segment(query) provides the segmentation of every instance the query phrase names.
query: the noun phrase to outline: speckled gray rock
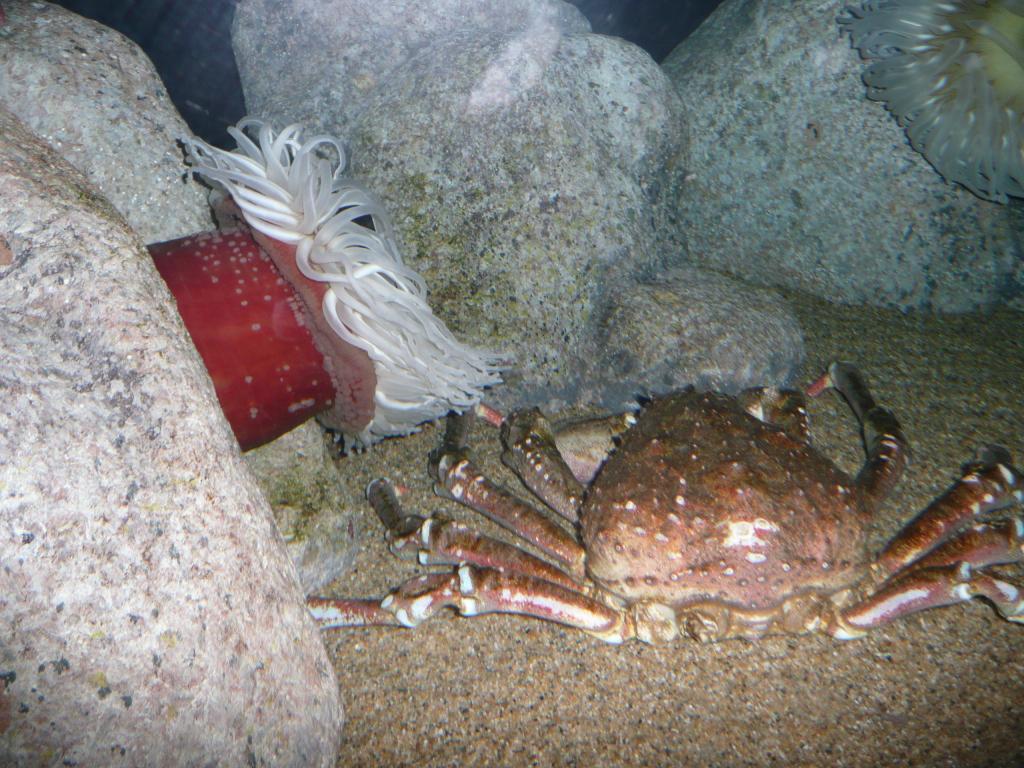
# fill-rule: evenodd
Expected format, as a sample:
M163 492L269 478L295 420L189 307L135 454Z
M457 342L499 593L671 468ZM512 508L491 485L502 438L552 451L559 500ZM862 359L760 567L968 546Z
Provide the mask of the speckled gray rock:
M336 467L330 455L323 431L310 421L268 444L244 454L246 463L272 509L306 594L313 594L345 573L351 566L357 553L359 541L357 521L361 517L345 504L340 485L345 482L344 466Z
M552 410L579 401L584 372L611 352L600 347L595 325L604 306L640 277L656 273L682 253L671 195L684 176L681 134L676 128L683 118L670 85L645 52L621 40L590 34L562 36L537 80L505 105L498 94L475 101L497 57L512 44L506 36L481 34L470 38L445 38L412 60L383 87L369 94L352 137L358 172L391 204L407 242L412 263L425 276L434 303L455 332L483 346L511 351L517 362L495 399L504 406L536 403Z
M868 101L860 75L864 64L836 24L845 2L727 0L662 63L684 101L691 132L693 181L679 205L693 260L762 284L792 286L832 301L961 312L988 306L1024 291L1021 234L1024 228L1024 208L983 202L958 186L948 185L909 145L902 130L879 103Z
M352 149L353 171L386 201L401 234L405 258L426 278L432 306L459 336L484 347L512 352L516 364L491 397L505 408L533 402L553 411L581 401L590 391L590 376L619 352L605 348L597 325L609 306L630 286L684 259L676 202L686 174L686 119L670 82L645 52L621 40L590 34L572 9L548 2L448 2L435 19L398 0L375 4L368 18L358 2L330 2L321 16L297 0L291 3L251 3L239 7L235 35L250 111L281 125L307 117L317 129L345 136ZM282 76L275 52L296 49L301 41L319 56L304 56L302 76ZM360 20L326 32L321 29L324 17ZM647 370L636 370L635 389L644 389ZM259 70L275 70L274 78L256 77Z
M439 41L449 37L474 36L482 32L509 36L522 44L520 61L528 62L534 53L543 56L561 33L588 32L591 25L575 7L561 0L433 0L428 3L388 0L370 3L359 0L248 0L237 7L232 37L249 112L283 123L299 122L312 127L329 128L346 137L363 105L363 98L380 88L387 88L394 69L403 67L409 58L426 52ZM512 75L526 79L540 74L535 65Z
M124 222L83 177L8 113L0 111L0 475L0 765L334 765L342 715L336 681L268 508L245 468L204 371L152 263Z
M147 243L164 240L211 228L208 205L199 187L183 184L183 154L176 141L190 132L171 102L150 61L135 44L117 32L51 4L34 0L3 0L8 23L0 29L0 102L91 181Z
M589 399L615 411L623 410L639 395L665 394L687 385L733 393L749 386L790 383L803 359L803 335L799 323L785 301L772 290L745 286L720 274L689 265L666 272L653 281L638 284L616 299L600 322L601 345L614 352L606 362L606 369L593 371L594 391ZM638 370L645 371L646 387L641 393L622 383L634 381Z

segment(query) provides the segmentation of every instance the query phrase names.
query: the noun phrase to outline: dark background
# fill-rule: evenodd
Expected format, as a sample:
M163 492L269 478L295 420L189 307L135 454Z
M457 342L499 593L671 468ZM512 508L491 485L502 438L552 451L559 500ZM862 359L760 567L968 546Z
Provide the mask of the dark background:
M151 58L166 86L171 98L192 130L198 135L215 144L232 143L223 130L246 113L230 41L230 30L236 0L59 0L57 4L119 31L136 42ZM571 0L589 19L595 32L623 37L644 48L659 62L719 4L722 0Z

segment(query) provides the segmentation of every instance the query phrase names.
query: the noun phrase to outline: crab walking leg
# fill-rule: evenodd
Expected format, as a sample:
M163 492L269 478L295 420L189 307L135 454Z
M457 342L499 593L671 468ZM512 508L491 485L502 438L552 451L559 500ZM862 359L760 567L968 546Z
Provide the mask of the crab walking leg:
M321 629L329 629L347 627L376 626L403 626L394 614L382 608L380 599L335 599L323 597L308 597L307 608Z
M879 556L875 569L883 575L889 576L917 560L949 538L970 519L1024 499L1024 482L1019 472L1011 466L1008 452L1000 446L985 446L979 452L977 459L967 466L962 477L942 495L911 521L890 542Z
M382 599L364 599L313 597L307 598L307 607L321 629L329 629L368 626L387 626L412 627L444 605L452 605L452 581L456 576L450 572L424 575L410 579ZM426 615L420 615L427 610L431 613Z
M755 387L743 390L736 396L742 408L753 416L764 422L778 426L791 438L805 444L810 444L810 436L805 397L800 391L770 387Z
M593 599L550 583L527 576L503 574L494 570L463 566L457 572L460 595L464 599L469 597L472 602L459 610L465 616L492 612L515 613L558 623L583 630L609 643L618 644L634 635L625 614Z
M421 565L461 565L466 563L529 576L551 582L573 591L583 592L584 586L555 566L512 545L480 534L470 527L437 513L427 518L404 513L389 481L382 479L371 482L367 490L368 500L388 529L387 536L391 552L400 558L417 560Z
M975 570L993 565L1020 562L1024 561L1024 519L1015 518L997 523L979 523L961 532L920 559L913 562L903 573L919 569L940 567L967 562Z
M439 457L434 468L438 483L434 490L439 495L451 498L477 511L540 549L566 568L571 575L580 578L584 577L584 550L571 534L529 504L519 499L506 489L492 482L476 468L464 452L445 454Z
M869 505L876 505L889 494L905 468L908 456L907 444L897 420L891 411L877 405L857 368L849 363L833 361L825 374L807 388L807 394L814 398L830 386L835 389L844 397L860 423L866 452L866 462L856 478L857 485Z
M464 565L455 572L422 576L409 580L380 601L374 613L362 608L367 601L318 598L309 600L310 610L323 628L366 625L372 623L395 626L415 627L445 608L453 608L465 617L488 613L513 613L555 622L585 631L609 643L619 643L634 636L626 615L592 599L549 582L527 576L502 573L493 569ZM354 624L343 623L351 618L356 619ZM377 621L364 621L368 617Z
M527 487L540 499L568 521L575 523L578 519L578 509L582 500L584 489L557 448L555 434L547 420L537 408L512 413L502 424L501 432L502 442L505 447L502 457L503 462L519 476Z
M1015 585L982 572L974 573L968 563L950 566L916 570L885 585L857 605L838 611L825 631L840 640L860 638L872 629L917 612L968 601L976 597L983 597L992 602L1003 617L1013 622L1024 622L1024 593Z

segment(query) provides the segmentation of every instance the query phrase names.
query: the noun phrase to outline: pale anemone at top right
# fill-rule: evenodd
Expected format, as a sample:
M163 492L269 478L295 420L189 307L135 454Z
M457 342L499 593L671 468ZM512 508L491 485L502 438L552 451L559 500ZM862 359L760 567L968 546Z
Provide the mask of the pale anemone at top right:
M956 182L983 199L1005 203L1008 196L1024 197L1024 0L872 0L846 9L848 15L839 19L861 56L871 62L863 74L869 98L883 102L905 129L911 144L947 181Z

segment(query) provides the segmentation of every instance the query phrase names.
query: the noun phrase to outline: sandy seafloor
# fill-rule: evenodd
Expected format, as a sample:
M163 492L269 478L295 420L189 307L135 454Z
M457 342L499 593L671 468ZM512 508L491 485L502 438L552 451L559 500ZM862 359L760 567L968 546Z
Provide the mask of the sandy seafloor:
M1024 626L1005 622L986 604L976 601L968 605L929 612L882 629L865 639L843 643L821 636L786 637L703 645L685 639L658 648L635 642L616 647L560 626L514 616L462 618L447 614L411 630L371 628L330 631L326 637L346 706L346 722L339 766L593 765L700 766L1007 766L1024 765ZM896 492L879 512L872 537L876 546L954 480L962 463L985 441L1009 446L1018 466L1024 464L1024 315L1002 312L987 316L936 317L829 305L791 295L805 332L807 357L800 381L811 381L832 358L858 362L879 401L895 410L913 449L913 462ZM381 595L418 568L387 553L380 524L359 494L371 478L386 475L409 488L405 501L423 515L437 509L473 520L474 515L432 495L425 456L440 437L437 429L375 447L369 454L341 459L338 468L351 478L351 503L361 507L365 542L353 570L324 593L354 596ZM858 468L863 455L853 417L837 395L830 393L809 405L815 444L848 472ZM479 462L509 480L498 459L496 431L478 425L475 443Z

